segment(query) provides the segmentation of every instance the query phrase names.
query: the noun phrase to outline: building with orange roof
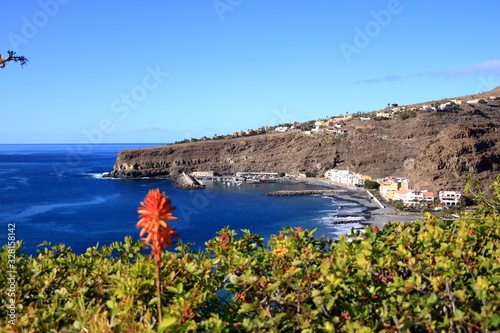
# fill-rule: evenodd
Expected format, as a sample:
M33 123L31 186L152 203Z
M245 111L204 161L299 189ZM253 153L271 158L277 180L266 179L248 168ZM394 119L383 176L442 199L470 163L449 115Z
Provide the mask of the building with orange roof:
M440 202L447 206L454 206L458 205L461 197L461 192L455 191L440 191L439 194L439 198Z
M408 180L405 178L397 178L394 177L390 178L385 178L378 181L380 185L379 190L380 194L385 198L389 200L393 200L394 198L394 193L401 189L409 189Z
M428 191L424 190L419 192L405 189L400 189L394 193L394 200L400 200L407 206L415 206L426 205L431 204L434 200L434 196L433 192Z

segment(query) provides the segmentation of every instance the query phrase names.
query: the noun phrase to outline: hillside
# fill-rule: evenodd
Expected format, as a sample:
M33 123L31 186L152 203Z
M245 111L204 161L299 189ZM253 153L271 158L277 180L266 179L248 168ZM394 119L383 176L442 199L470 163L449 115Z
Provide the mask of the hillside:
M223 174L234 174L239 171L300 173L309 172L319 175L332 168L349 169L375 177L397 176L409 178L413 189L443 190L461 190L464 184L464 174L471 173L489 185L500 171L500 100L495 100L485 104L463 105L452 111L441 112L429 111L406 111L391 119L379 120L368 120L353 119L343 122L343 128L348 134L336 134L325 132L307 135L299 131L292 131L221 140L213 140L123 151L119 152L112 176L117 177L164 177L184 171L213 171ZM500 96L500 87L480 97Z

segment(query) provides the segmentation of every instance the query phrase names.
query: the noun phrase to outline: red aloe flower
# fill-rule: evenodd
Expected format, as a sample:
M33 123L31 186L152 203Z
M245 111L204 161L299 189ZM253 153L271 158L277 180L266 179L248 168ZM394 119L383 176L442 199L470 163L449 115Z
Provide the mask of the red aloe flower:
M148 236L142 239L145 244L151 248L155 260L156 270L156 282L158 301L158 321L160 324L162 319L161 310L161 296L160 269L161 255L166 246L172 245L172 237L179 237L176 231L170 227L166 221L178 219L170 213L175 209L170 205L170 201L164 192L160 193L159 189L155 189L149 191L141 205L138 209L140 221L135 225L142 229L140 233L141 238L146 232Z
M147 237L143 238L144 243L151 247L155 260L159 260L162 252L166 247L172 245L172 237L179 237L176 231L170 227L166 221L171 220L176 220L177 218L170 213L175 209L170 205L170 201L164 192L160 193L159 189L155 189L149 191L141 205L138 209L140 219L136 226L142 229L140 233L141 238L144 234L148 233Z

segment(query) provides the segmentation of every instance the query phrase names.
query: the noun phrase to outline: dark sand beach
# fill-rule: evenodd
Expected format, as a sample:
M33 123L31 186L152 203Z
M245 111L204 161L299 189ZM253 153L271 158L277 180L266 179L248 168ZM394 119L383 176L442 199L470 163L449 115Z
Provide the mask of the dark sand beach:
M381 202L365 189L354 189L335 184L333 184L326 179L322 178L309 178L300 180L312 185L316 185L323 186L327 188L337 189L341 189L345 191L327 195L347 201L355 202L367 208L364 213L368 216L367 220L359 223L368 225L377 226L381 228L386 224L390 222L395 222L410 223L423 218L423 214L419 213L407 213L401 212Z

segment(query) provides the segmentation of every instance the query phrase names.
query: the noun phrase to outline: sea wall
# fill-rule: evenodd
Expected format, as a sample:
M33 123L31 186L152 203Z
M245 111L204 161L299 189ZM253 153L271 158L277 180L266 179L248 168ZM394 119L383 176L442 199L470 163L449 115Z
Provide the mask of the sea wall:
M336 193L341 192L345 192L345 190L339 190L330 189L326 190L285 190L270 192L265 195L270 196L280 196L284 197L291 196L301 196L320 195L324 195Z
M205 185L196 178L187 174L183 172L172 177L171 178L175 187L186 190L193 190L204 189Z

